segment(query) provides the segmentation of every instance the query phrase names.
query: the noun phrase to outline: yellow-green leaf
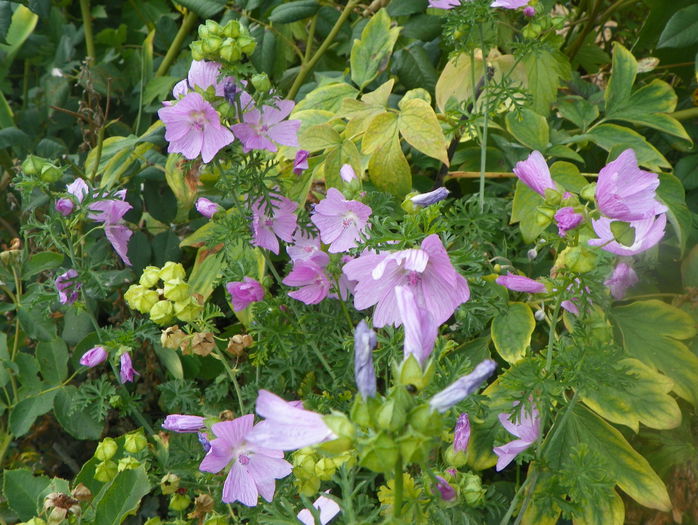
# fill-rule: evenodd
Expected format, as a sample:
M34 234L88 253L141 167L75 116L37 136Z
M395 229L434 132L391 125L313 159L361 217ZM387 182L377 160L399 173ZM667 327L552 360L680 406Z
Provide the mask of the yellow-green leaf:
M343 140L338 145L328 152L324 164L324 176L327 187L341 188L344 184L340 175L340 169L345 164L350 164L356 173L360 173L361 159L358 149L353 141L349 140Z
M513 135L515 139L523 145L533 150L544 151L548 148L549 140L549 129L547 119L534 111L526 108L524 108L518 112L508 112L505 118L507 130Z
M630 96L637 72L637 62L633 55L624 47L619 42L614 42L611 74L608 85L604 93L604 97L606 102L606 112L610 113L616 108L624 105Z
M429 156L440 160L448 166L449 162L447 150L448 144L437 119L435 112L426 101L417 98L413 98L400 103L399 129L402 136L412 147Z
M378 189L392 194L400 198L407 194L411 189L412 184L410 167L402 151L398 138L394 137L393 139L386 142L373 152L369 160L368 168L369 177L371 181Z
M496 316L493 320L491 326L491 336L496 349L503 359L512 364L517 362L523 358L530 343L532 334L535 328L535 320L532 312L528 304L517 302L510 302L507 311Z
M582 398L587 405L604 418L614 423L623 424L637 432L639 431L639 422L653 429L669 429L677 427L681 421L681 412L675 399L667 394L673 389L673 382L667 377L650 368L637 359L629 358L620 361L618 365L627 370L627 382L618 385L612 384L597 384L582 393Z
M657 369L673 380L675 393L695 405L698 401L698 358L681 340L692 339L696 334L695 325L691 317L685 312L677 308L657 300L649 300L636 302L626 306L617 307L612 310L612 319L621 332L624 348L632 356L649 366Z
M386 68L394 45L399 35L400 29L397 27L391 28L391 19L386 10L382 9L373 15L362 31L361 38L354 41L350 55L351 75L352 81L362 89L372 81L380 72Z
M341 143L342 139L337 131L327 124L313 125L299 134L299 141L300 147L311 152L321 151L327 148L335 146Z
M612 489L612 498L601 498L597 500L589 501L582 507L582 516L573 518L573 525L623 525L625 522L625 510L623 501L616 491Z
M436 84L435 92L437 108L444 113L449 98L453 98L456 102L471 101L476 87L484 72L484 64L482 58L475 58L474 67L468 54L460 54L448 61Z
M638 164L647 168L653 171L660 171L661 168L671 168L671 166L662 154L641 135L632 129L614 124L608 123L604 123L595 127L585 136L602 148L607 151L620 153L621 151L630 147L634 150L637 156Z
M393 140L398 141L398 117L395 113L389 112L384 112L375 116L369 123L362 140L362 152L370 155Z
M170 155L167 159L165 167L165 178L177 201L177 213L174 222L180 223L185 221L193 205L198 193L198 177L184 169L184 164L179 156L174 155Z
M306 95L295 107L296 112L313 109L324 110L336 113L339 109L342 103L345 98L356 98L358 91L352 86L343 82L335 82L321 85Z
M395 80L391 78L380 86L375 90L371 92L363 94L361 97L362 101L368 104L386 107L387 106L389 97L392 91Z

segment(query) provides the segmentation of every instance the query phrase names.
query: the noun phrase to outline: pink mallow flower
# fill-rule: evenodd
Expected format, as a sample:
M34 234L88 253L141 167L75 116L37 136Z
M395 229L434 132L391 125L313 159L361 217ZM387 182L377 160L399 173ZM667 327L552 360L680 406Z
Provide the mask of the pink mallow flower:
M108 356L108 353L104 347L100 346L95 346L83 354L79 361L81 365L92 368L100 364L106 360Z
M55 279L54 283L58 292L60 303L68 305L72 304L79 298L79 289L81 288L81 284L75 280L78 275L77 271L74 269L69 269Z
M176 84L173 89L173 96L177 99L185 95L191 90L197 87L205 91L211 86L214 86L214 91L216 96L224 96L224 88L228 80L232 80L231 76L219 81L220 71L220 64L216 62L194 60L191 64L186 81L182 80Z
M194 159L201 155L203 162L207 163L211 161L218 151L233 141L235 137L229 129L221 124L219 116L213 106L198 93L194 92L189 92L174 104L163 107L158 111L158 115L166 127L165 139L169 142L168 153L181 153L186 159Z
M320 266L325 267L329 262L329 255L321 250L321 246L320 239L310 234L299 227L293 235L293 244L285 248L289 256L294 263L301 261L311 260Z
M262 447L272 447L284 450L294 450L338 438L324 422L322 415L315 412L303 409L298 402L288 402L266 390L260 390L257 398L256 407L257 414L266 419L256 425L246 438L249 442Z
M517 455L527 449L539 438L540 432L540 421L538 409L534 405L529 413L521 408L517 423L510 420L513 414L499 413L499 419L501 423L508 432L520 439L513 440L492 450L498 457L496 468L497 472L501 471L514 460Z
M256 108L251 109L243 114L241 123L232 126L232 130L242 143L244 153L254 150L267 150L271 152L277 152L277 144L295 147L299 146L297 135L301 124L300 120L285 120L294 108L295 104L292 100L277 100L274 106L263 106L261 111Z
M617 300L622 300L625 296L626 290L639 282L639 278L633 268L625 262L620 262L615 267L612 274L603 284L608 287L613 298Z
M470 440L471 432L471 427L468 414L463 412L458 418L455 426L454 433L453 449L457 452L465 451L467 448Z
M279 254L279 243L277 237L289 243L293 241L293 235L297 226L297 218L294 212L298 204L285 197L277 194L271 194L272 206L271 215L269 215L263 200L259 199L252 204L253 219L252 223L253 237L253 244L271 251L275 254Z
M80 204L89 191L89 188L86 183L82 178L78 178L72 183L66 186L66 191L76 199ZM57 200L55 204L55 208L61 215L66 216L70 215L74 209L75 205L73 199L65 197Z
M466 279L455 270L438 235L432 233L422 241L421 247L393 252L372 253L366 252L359 257L345 264L343 271L349 279L357 282L354 292L354 307L360 311L376 304L373 322L374 327L381 327L390 324L398 327L402 322L396 299L395 288L402 285L410 287L419 308L425 308L432 316L434 322L437 326L445 322L453 313L458 306L469 299L470 292Z
M268 448L251 443L247 438L258 426L253 426L254 415L248 414L236 419L213 424L212 431L216 438L210 441L210 448L199 467L200 471L216 473L231 465L230 469L223 486L222 499L223 503L232 503L237 501L249 507L256 506L260 495L268 502L272 501L275 490L275 480L288 476L292 470L292 465L283 459L283 452L276 448Z
M605 166L599 173L596 189L595 196L598 207L602 214L611 219L626 221L635 221L654 218L658 214L666 212L668 208L656 200L656 190L659 185L659 178L657 174L641 170L638 165L635 153L632 149L626 149L616 159Z
M405 332L404 341L404 358L406 359L413 354L421 366L425 366L433 350L438 331L438 327L427 310L417 306L414 295L409 286L396 286L395 291L397 305Z
M370 207L360 202L353 200L346 200L341 192L335 188L330 188L327 192L327 196L315 206L310 219L317 227L320 232L322 242L329 245L328 252L333 253L340 253L356 246L359 238L366 229L368 219L372 211Z
M498 7L508 9L516 9L520 7L526 6L530 0L494 0L490 5L490 7Z
M309 155L309 151L300 149L302 150L298 150L295 156L293 167L293 173L297 175L301 174L304 170L308 169L309 165L308 161Z
M543 155L537 151L533 151L525 161L521 161L517 163L513 170L514 174L525 184L543 197L546 189L557 189L551 177L549 169Z
M320 525L325 525L331 521L341 510L340 506L334 500L323 495L322 495L317 498L313 504L313 507L318 510L319 513ZM305 525L316 525L316 521L308 508L301 510L296 517Z
M328 277L325 272L324 267L312 260L296 261L291 272L283 279L282 283L288 286L300 287L300 289L288 293L289 296L308 305L319 303L327 297L330 289L330 282Z
M516 275L508 272L506 276L503 275L496 278L496 283L514 291L529 293L542 293L546 291L546 286L542 283L524 276Z
M130 353L126 352L120 355L120 381L122 384L128 382L134 382L135 376L140 375L133 367L131 358Z
M608 252L623 256L630 256L638 254L647 250L656 245L663 237L665 233L666 221L666 214L661 214L656 217L635 221L628 222L629 226L634 230L634 240L632 244L626 245L619 243L615 238L611 228L612 220L606 217L602 217L597 220L592 220L592 225L595 232L599 238L589 240L588 244L592 246L597 246Z
M202 215L210 219L214 214L223 209L220 205L206 198L202 197L196 201L195 206L197 211Z
M172 414L166 417L162 426L165 430L172 431L179 433L197 433L205 428L205 421L204 417L192 415Z
M264 287L256 280L247 276L241 281L230 282L226 284L226 289L231 296L231 300L233 305L233 310L237 312L243 310L253 303L260 301L264 298Z
M105 234L115 251L126 265L131 266L131 263L127 255L128 247L128 242L133 233L127 226L122 223L122 218L132 207L129 203L124 201L125 197L125 191L123 192L117 192L118 199L109 199L99 200L88 205L88 209L92 212L87 215L92 220L103 223Z
M450 484L444 477L437 475L435 477L437 481L435 486L438 491L440 495L442 500L447 501L451 501L456 498L457 494L456 490Z
M562 207L555 213L554 218L558 227L558 233L561 237L565 237L567 232L577 227L583 219L583 215L575 212L573 207Z
M447 9L445 10L451 9L460 5L460 0L429 0L428 7L442 9Z
M351 164L343 164L340 170L340 177L345 183L349 183L358 178Z

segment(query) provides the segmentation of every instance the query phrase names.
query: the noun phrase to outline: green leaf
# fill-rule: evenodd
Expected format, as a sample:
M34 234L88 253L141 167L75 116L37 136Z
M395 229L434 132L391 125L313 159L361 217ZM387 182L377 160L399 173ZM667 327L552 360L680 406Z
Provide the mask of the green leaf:
M76 439L83 440L99 440L105 425L91 417L88 411L71 411L71 408L78 393L78 389L72 385L68 385L58 391L54 399L53 412L56 419L66 432Z
M521 180L517 180L514 196L510 224L519 223L519 229L525 243L531 243L545 230L545 226L541 226L536 220L537 212L537 207L543 204L543 198L537 193L526 185Z
M30 338L41 340L50 340L54 338L56 333L56 327L52 320L46 316L44 312L38 307L33 307L23 304L18 311L18 317L22 328Z
M176 213L174 217L174 222L179 224L187 221L188 215L192 208L198 194L198 177L190 170L185 170L185 165L176 155L169 155L165 165L165 179L170 189L176 200Z
M660 177L660 185L657 191L657 194L661 201L669 208L668 215L669 220L676 234L678 240L681 253L685 251L688 239L693 231L693 215L686 204L684 187L679 179L675 176L671 174L662 174Z
M29 9L23 5L18 5L12 16L10 25L5 38L6 44L0 44L0 50L4 55L0 69L0 81L4 79L8 73L14 58L24 43L33 32L38 22L38 16Z
M0 0L0 44L8 44L5 38L11 23L12 13L11 3L6 0Z
M45 382L52 386L62 383L68 375L68 351L65 342L60 338L57 337L52 340L39 342L36 348L36 357L39 364L42 376Z
M586 134L588 138L600 147L609 152L614 152L630 148L634 150L637 156L638 164L647 168L653 171L659 171L663 168L670 169L671 166L661 153L653 146L640 134L626 127L608 123L604 123L597 126Z
M51 410L56 392L55 390L34 397L30 397L21 401L11 410L9 418L9 428L11 433L16 437L22 436L28 432L36 419L38 417Z
M691 339L696 335L695 325L690 315L679 309L657 300L647 300L612 309L612 319L622 334L623 346L629 355L667 375L674 383L673 392L695 405L698 400L698 357L680 340Z
M194 12L204 19L211 18L222 10L223 10L226 4L226 0L178 0L178 3Z
M372 154L389 141L393 139L398 140L398 115L394 113L385 111L372 119L367 128L362 140L362 152L365 154Z
M168 261L178 261L180 257L181 253L179 246L180 241L178 236L171 230L160 233L154 237L151 242L154 256L153 261L156 266L162 266Z
M691 250L682 263L681 270L683 284L685 288L690 287L698 288L698 244L691 249ZM2 349L2 336L0 333L0 349ZM0 356L2 356L2 352L0 352Z
M0 149L9 148L14 148L20 150L30 148L30 137L23 131L15 127L8 127L0 130Z
M535 320L532 312L528 304L517 302L510 302L507 311L498 315L492 320L491 329L491 337L497 351L504 360L512 364L518 362L525 356L526 350L530 344L532 334L535 328Z
M557 92L562 80L570 79L571 71L569 62L565 56L557 50L540 49L535 52L527 55L523 62L528 74L528 90L532 97L532 109L544 116L548 116L552 103L557 99Z
M426 101L414 98L409 100L399 102L400 112L398 119L398 125L399 131L403 138L413 147L424 154L439 160L448 166L449 162L447 150L448 144L433 109Z
M507 131L521 144L533 150L544 151L548 148L550 138L547 119L534 111L523 107L520 112L508 112L505 118Z
M331 83L320 86L309 93L296 105L295 112L312 109L326 110L335 113L339 110L343 100L346 98L356 99L358 92L353 86L343 82Z
M202 295L205 300L212 293L214 285L217 282L219 274L223 267L223 253L213 253L204 247L202 247L198 250L194 266L189 277L188 282L193 292Z
M681 181L686 191L694 190L698 188L698 155L688 155L679 159L674 168L674 173Z
M350 55L351 75L352 81L362 89L372 81L379 73L385 69L400 31L398 27L391 28L391 19L386 10L381 9L371 17L362 32L360 39L354 41Z
M368 169L371 182L379 189L393 194L397 196L403 196L411 190L411 173L409 165L402 151L398 136L398 116L393 113L386 112L373 117L364 135L362 143L362 149L365 154L370 154Z
M612 496L609 498L604 497L587 502L582 507L582 516L574 516L573 525L623 525L625 522L625 506L622 499L615 490L612 490Z
M168 98L171 90L174 85L179 79L178 77L166 76L152 77L147 83L144 90L143 99L143 105L150 105L155 100L164 100Z
M552 442L545 455L553 465L560 462L566 457L569 450L581 443L585 443L606 463L608 475L626 494L643 506L668 512L672 507L665 485L649 464L646 459L633 449L620 432L578 403L572 410L565 424L560 430L560 437Z
M344 140L328 152L324 164L324 176L327 187L341 188L345 185L340 176L340 169L345 164L350 164L356 173L361 172L361 156L355 143L351 140Z
M438 73L434 66L432 61L422 45L414 44L401 50L395 57L395 61L400 80L408 89L423 88L432 93L436 85Z
M448 101L452 98L457 104L466 101L472 101L474 91L477 84L484 73L484 65L482 59L475 59L474 66L471 63L470 57L466 54L462 53L449 60L442 72L436 84L435 93L437 107L441 112L445 112Z
M698 5L692 5L677 11L669 20L660 36L657 48L673 47L677 48L690 46L698 42Z
M626 104L630 96L637 73L637 62L632 54L627 49L617 42L614 42L613 51L612 70L608 85L604 93L606 113L611 113L613 110Z
M143 496L149 493L151 489L146 471L142 465L137 468L130 470L125 470L117 474L112 483L94 500L95 514L95 525L120 525L127 515L137 510Z
M51 270L57 268L62 264L65 257L63 254L45 251L46 252L40 252L34 255L23 265L21 278L25 281L38 274L44 271Z
M321 124L312 126L304 130L299 136L299 142L302 148L307 150L312 153L341 144L342 139L338 132L328 124Z
M560 100L558 104L558 109L562 117L577 125L584 132L599 116L599 110L597 106L589 102L584 98L576 96L569 96Z
M39 502L39 498L41 494L49 485L51 481L48 477L42 476L38 477L33 475L29 470L21 469L15 470L6 470L3 474L3 493L9 505L17 514L21 521L27 521L39 514L40 508L43 502Z
M174 220L177 214L178 206L178 200L168 185L163 184L159 181L150 180L146 180L143 184L141 192L145 208L152 217L158 221L168 224Z
M390 2L387 7L389 15L393 17L416 14L424 12L427 6L427 0L401 0L397 2Z
M283 24L295 22L313 16L319 10L320 6L315 0L297 0L284 3L274 8L269 16L269 20L276 24Z
M660 429L675 429L681 422L681 411L675 399L667 394L673 389L673 382L667 377L657 372L636 359L628 358L617 362L629 379L621 385L605 384L596 384L582 393L582 400L599 415L614 423L626 425L637 433L641 422L649 428Z
M178 354L175 350L163 348L161 345L156 343L152 346L161 363L170 373L175 379L184 379L184 374L182 364Z

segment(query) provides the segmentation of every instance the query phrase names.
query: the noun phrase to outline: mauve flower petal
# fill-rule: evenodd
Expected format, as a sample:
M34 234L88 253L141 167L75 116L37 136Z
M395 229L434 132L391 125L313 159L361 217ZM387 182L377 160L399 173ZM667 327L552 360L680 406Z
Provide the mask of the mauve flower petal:
M188 81L190 86L197 86L204 90L211 86L215 86L215 94L218 96L224 96L224 82L219 82L218 78L220 74L220 64L215 62L193 60L188 73Z
M163 428L167 430L182 433L190 433L197 432L205 428L204 418L200 416L176 414L171 414L166 417L162 425Z
M531 443L521 440L514 440L499 447L495 447L493 451L499 458L496 465L496 471L498 472L502 470L512 462L518 454L522 452L531 446Z
M357 385L357 389L364 399L376 396L376 379L372 356L372 352L377 343L376 334L373 330L371 330L364 319L355 327L354 338L354 362L355 380Z
M340 506L333 500L322 495L317 498L313 504L314 507L319 510L320 520L320 525L325 525L335 517L341 510ZM305 525L316 525L315 520L311 512L307 508L300 511L297 516L298 520Z
M234 141L234 135L230 130L219 123L210 124L204 128L201 149L201 154L203 162L206 163L210 162L217 153L223 148Z
M89 192L89 188L85 181L81 178L77 178L70 184L66 187L66 191L70 194L76 197L77 201L81 203L84 198Z
M543 197L546 189L555 189L555 185L551 177L549 169L545 160L541 153L537 151L533 151L525 161L521 161L517 163L513 170L516 176L524 183Z
M126 265L131 266L131 262L127 255L128 247L128 242L133 233L129 228L123 225L107 225L105 228L105 234L107 238L112 245L115 251Z
M295 106L295 102L291 100L279 100L275 102L275 106L263 106L261 120L265 125L270 126L279 123L287 117L292 111Z
M547 290L545 284L539 282L524 276L516 275L508 272L506 276L500 276L496 278L496 283L514 291L529 293L543 293Z
M223 487L222 496L223 503L231 503L238 501L244 505L251 507L256 506L258 499L258 492L254 480L245 467L236 461L233 465L227 477Z
M81 365L89 367L93 367L99 365L107 359L108 354L104 347L100 346L96 346L91 349L85 352L79 361Z
M268 129L268 135L270 139L279 144L292 147L296 147L299 146L298 137L298 132L301 124L301 120L291 120L287 121L281 122L272 126Z
M399 312L405 332L404 343L404 359L408 358L410 354L414 355L420 365L424 366L432 352L438 332L438 327L433 321L429 312L425 309L418 307L413 294L409 286L396 286L395 293Z
M245 439L245 435L252 429L254 422L254 416L251 414L247 414L230 421L219 422L212 425L212 430L216 437L224 439L231 447L239 447Z
M636 273L632 267L626 263L622 262L617 264L613 271L611 276L603 284L608 287L614 299L621 300L625 297L626 290L639 282L639 279Z

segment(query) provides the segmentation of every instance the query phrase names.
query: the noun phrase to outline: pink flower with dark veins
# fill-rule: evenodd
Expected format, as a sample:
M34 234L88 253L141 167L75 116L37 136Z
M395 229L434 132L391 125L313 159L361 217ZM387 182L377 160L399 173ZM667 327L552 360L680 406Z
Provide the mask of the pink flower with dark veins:
M271 251L275 254L279 254L279 243L277 237L289 243L293 241L293 235L297 227L297 218L294 212L298 204L283 196L276 194L270 194L271 210L267 209L264 200L260 199L254 202L252 206L253 218L252 224L253 236L253 244Z
M326 298L329 292L331 284L325 272L324 267L319 265L311 259L295 262L291 272L283 279L282 283L288 286L300 287L299 289L288 293L289 296L302 302L308 305L317 304Z
M356 246L359 238L366 229L368 220L372 211L370 207L360 202L353 200L346 200L341 192L335 188L330 188L325 199L316 204L311 216L311 220L317 227L320 232L322 242L330 245L328 249L329 253L340 253Z
M298 147L298 141L297 134L301 124L300 120L285 120L294 108L295 104L292 100L277 100L274 106L263 106L261 110L253 108L243 113L241 123L232 126L232 130L242 143L244 153L254 150L267 150L275 153L278 149L277 144L287 146Z
M540 417L537 409L534 405L530 412L521 409L519 413L518 422L511 421L513 414L499 414L499 418L500 422L508 432L519 438L509 442L504 445L494 448L493 451L498 457L496 468L497 472L501 471L514 460L517 455L531 446L540 437Z

